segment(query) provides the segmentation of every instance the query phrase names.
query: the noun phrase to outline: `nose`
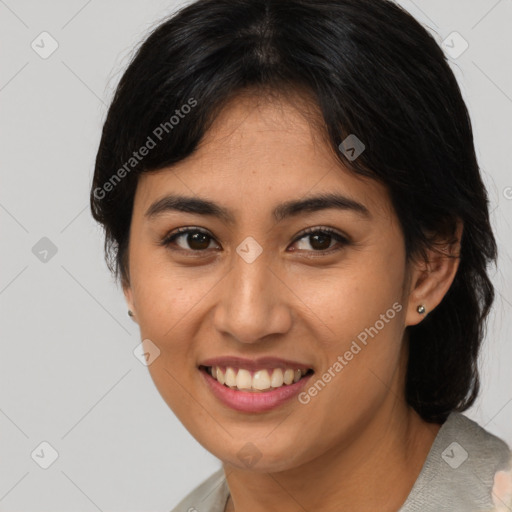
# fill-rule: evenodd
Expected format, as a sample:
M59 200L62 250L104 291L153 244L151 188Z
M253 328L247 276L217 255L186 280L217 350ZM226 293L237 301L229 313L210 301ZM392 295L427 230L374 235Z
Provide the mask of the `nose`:
M286 299L292 294L275 270L271 269L266 258L261 256L251 263L236 255L231 269L223 280L221 291L214 315L214 324L216 329L224 335L228 335L239 342L247 344L255 343L273 334L285 334L292 326L292 317L289 304Z

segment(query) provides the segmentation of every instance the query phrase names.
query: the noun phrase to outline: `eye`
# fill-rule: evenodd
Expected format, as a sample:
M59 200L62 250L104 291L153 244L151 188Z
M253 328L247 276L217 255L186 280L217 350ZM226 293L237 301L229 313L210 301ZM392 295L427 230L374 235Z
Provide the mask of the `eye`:
M182 250L186 252L204 252L210 248L210 244L214 239L208 232L198 228L179 228L165 237L160 244L173 250ZM301 247L298 248L307 252L312 252L328 254L340 249L332 249L332 242L336 242L341 246L345 246L350 244L348 238L342 235L333 229L325 227L317 228L310 228L302 232L293 242L295 244L309 238L309 244L312 249ZM179 249L174 249L171 245L177 245Z
M321 228L310 228L306 230L294 240L294 243L309 239L308 244L312 247L312 251L306 247L307 248L299 248L304 249L309 252L328 253L334 252L340 248L332 250L333 245L330 244L334 241L343 246L349 245L349 239L331 228ZM306 245L303 241L303 245Z
M207 232L197 228L180 228L162 239L161 245L167 247L176 244L182 250L190 252L200 252L209 248L210 243L213 239Z

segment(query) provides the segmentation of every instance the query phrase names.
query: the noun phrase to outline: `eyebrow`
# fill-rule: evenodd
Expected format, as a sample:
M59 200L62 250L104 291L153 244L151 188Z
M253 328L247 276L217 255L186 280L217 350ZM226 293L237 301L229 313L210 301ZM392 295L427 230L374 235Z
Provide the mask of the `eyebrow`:
M367 219L372 217L368 209L362 204L350 198L334 193L327 193L301 199L288 201L278 205L271 214L276 222L280 222L288 218L297 216L301 214L319 211L327 209L336 209L353 212ZM232 212L215 202L205 199L174 194L170 194L154 202L145 213L145 218L152 219L170 211L176 211L216 217L231 225L235 224L235 219Z

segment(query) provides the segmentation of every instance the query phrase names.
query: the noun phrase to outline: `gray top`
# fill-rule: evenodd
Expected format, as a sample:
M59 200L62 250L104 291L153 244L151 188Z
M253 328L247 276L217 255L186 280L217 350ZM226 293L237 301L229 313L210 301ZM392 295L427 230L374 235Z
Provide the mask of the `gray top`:
M512 502L506 504L507 508L495 508L492 496L495 472L502 470L509 471L512 460L512 453L505 442L487 431L472 420L458 412L452 412L440 429L429 452L421 471L406 500L398 512L463 512L505 510L512 510ZM229 494L229 488L222 468L204 481L184 498L171 512L224 512Z

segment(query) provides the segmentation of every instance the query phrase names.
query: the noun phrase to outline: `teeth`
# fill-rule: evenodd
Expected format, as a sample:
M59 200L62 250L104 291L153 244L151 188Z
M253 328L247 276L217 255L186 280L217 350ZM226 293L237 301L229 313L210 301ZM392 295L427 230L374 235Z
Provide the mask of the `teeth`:
M283 372L281 370L279 371L273 371L272 374L270 383L272 387L276 388L282 386L284 382Z
M308 369L294 369L288 368L286 369L276 368L272 370L262 369L257 371L252 374L248 370L229 367L224 371L219 367L208 367L207 372L219 382L233 389L252 391L256 392L278 388L284 385L290 385L298 381L307 373Z
M250 372L244 369L240 369L238 372L236 379L236 385L238 389L251 389L252 385L252 378Z
M225 373L225 384L230 387L236 387L236 374L233 368L228 367ZM217 366L216 373L220 372L222 373L221 369Z
M270 384L271 383L269 374L267 370L263 369L256 372L252 378L252 386L254 389L261 390L269 389L271 387Z
M224 375L221 370L221 369L217 367L216 369L216 373L214 375L219 383L223 384L225 383L225 379Z
M286 369L286 370L284 373L284 382L286 385L290 385L293 381L295 373L294 370L290 369Z

